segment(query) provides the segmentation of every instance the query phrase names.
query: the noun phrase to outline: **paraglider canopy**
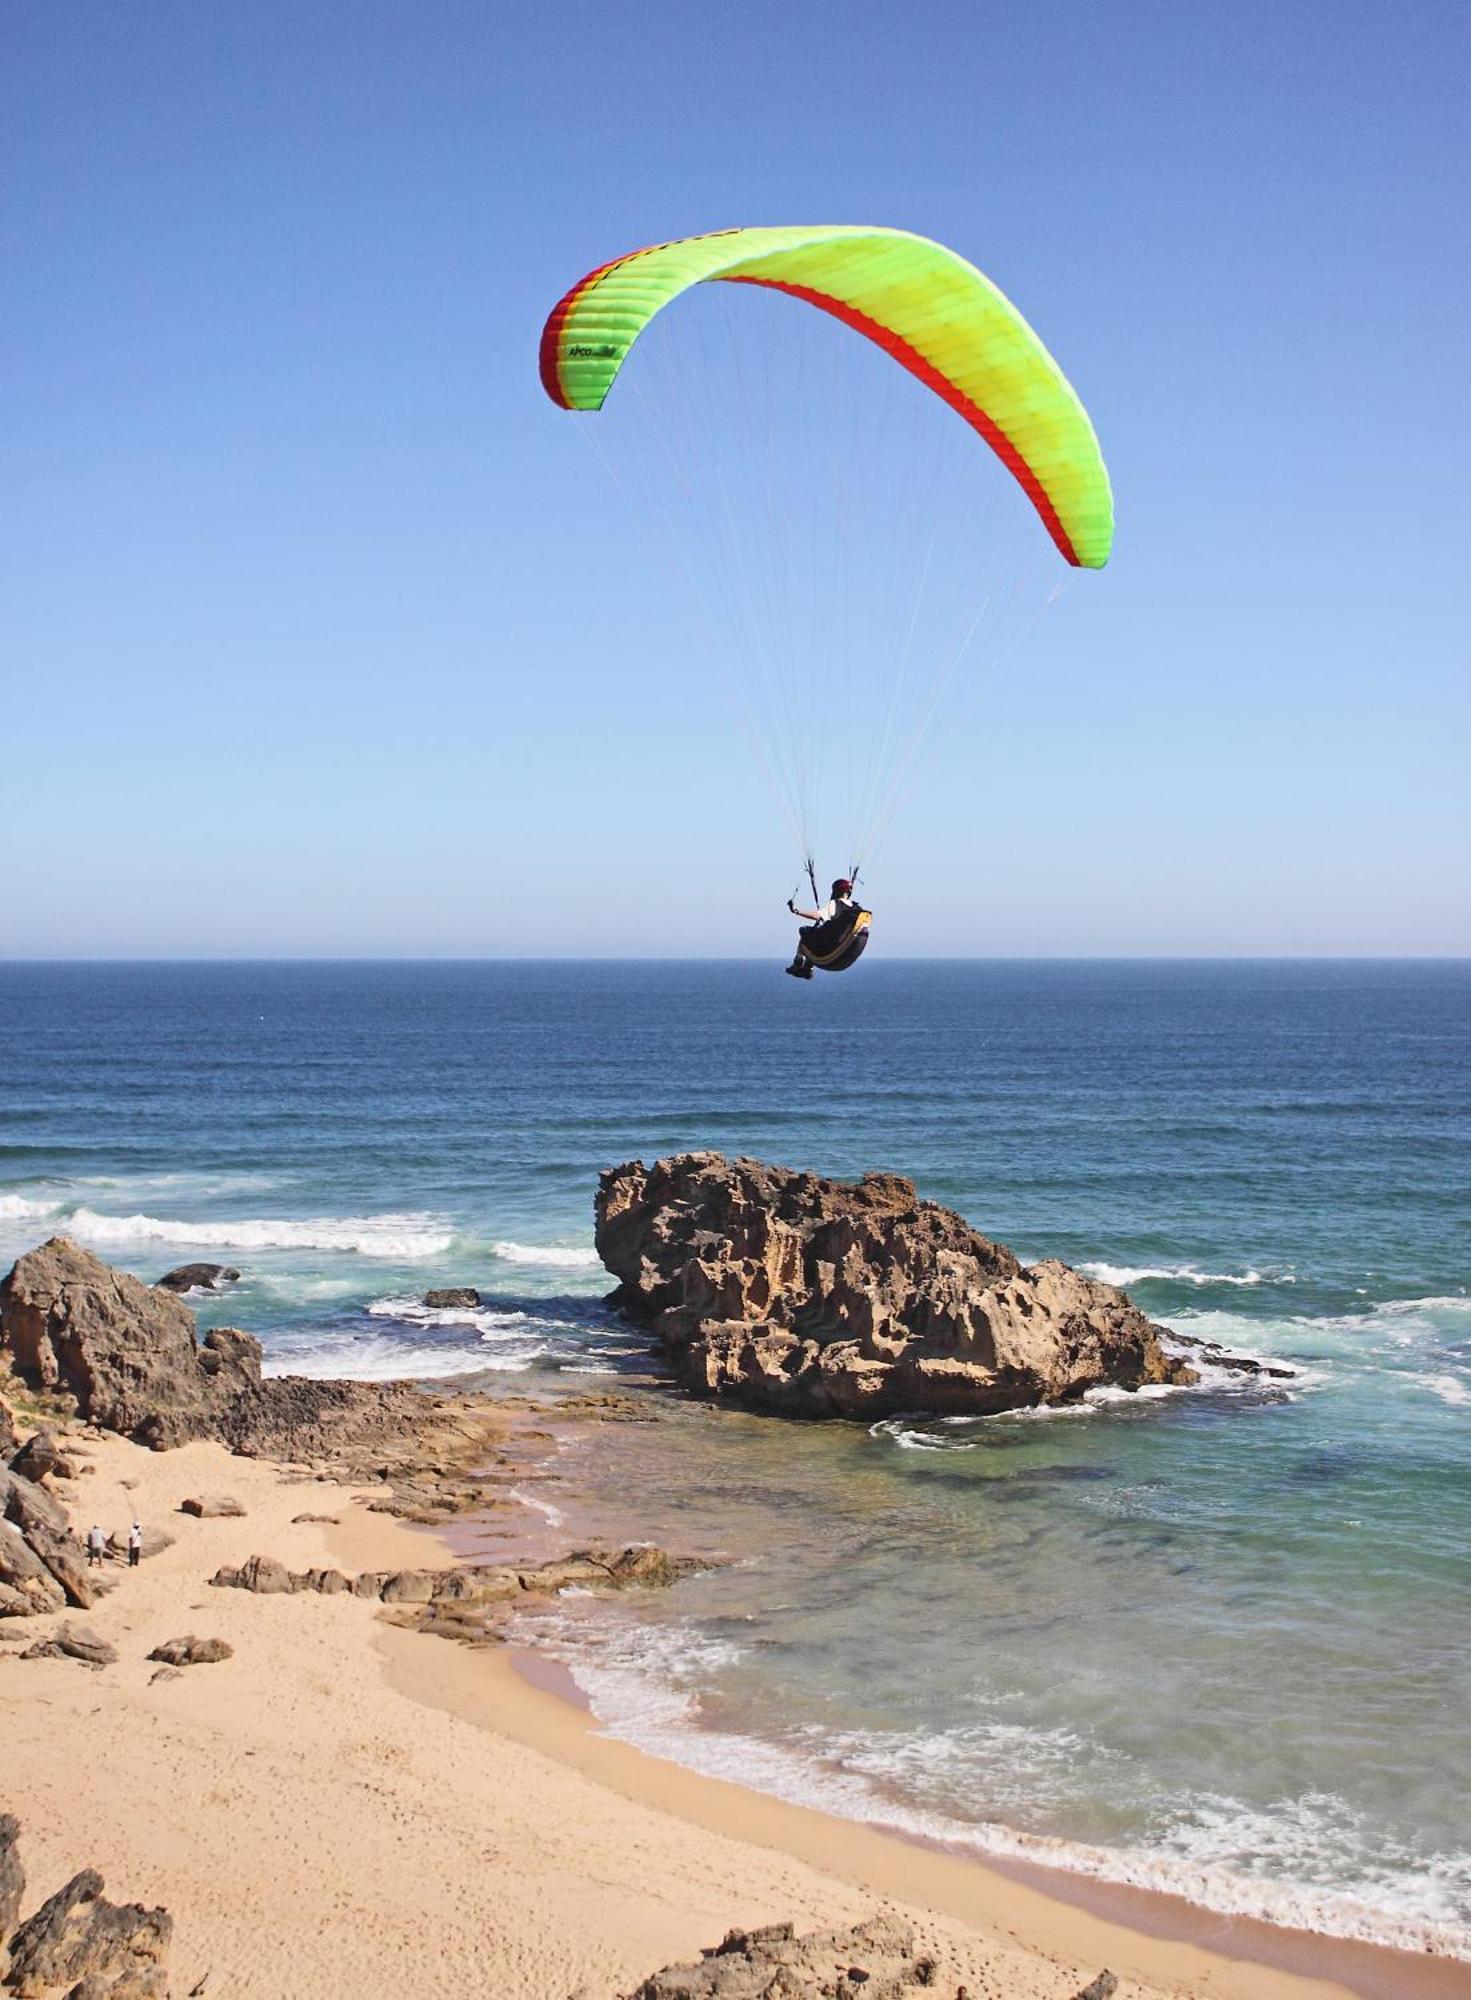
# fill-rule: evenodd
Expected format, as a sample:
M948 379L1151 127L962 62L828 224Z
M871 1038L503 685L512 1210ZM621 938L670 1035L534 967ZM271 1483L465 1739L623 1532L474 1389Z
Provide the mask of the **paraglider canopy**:
M716 280L767 286L804 300L864 334L947 402L991 445L1026 493L1061 554L1074 566L1100 568L1108 561L1113 535L1112 490L1088 413L1039 337L1007 298L978 269L944 246L903 230L849 226L745 227L640 249L597 268L566 293L544 324L540 355L541 380L552 400L568 410L600 410L635 340L660 310L692 285Z
M566 292L544 323L540 379L559 409L609 413L577 428L637 514L660 525L677 584L670 655L721 671L735 719L792 828L817 903L816 855L832 855L854 882L866 873L963 659L979 654L992 670L1012 658L1076 571L1103 568L1112 550L1113 510L1109 478L1089 415L1047 348L1009 299L977 268L945 246L901 229L838 225L732 229L655 245L602 264Z

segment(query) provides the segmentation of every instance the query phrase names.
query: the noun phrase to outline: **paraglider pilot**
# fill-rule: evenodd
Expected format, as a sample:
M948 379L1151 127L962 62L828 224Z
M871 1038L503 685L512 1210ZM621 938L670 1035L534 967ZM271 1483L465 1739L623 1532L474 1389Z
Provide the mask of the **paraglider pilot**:
M792 914L804 920L793 960L784 970L791 976L810 980L813 975L813 957L808 950L821 957L843 936L849 932L859 913L857 904L852 900L853 883L848 878L837 878L832 882L830 900L817 910L811 911L797 908L794 898L788 898L788 907Z

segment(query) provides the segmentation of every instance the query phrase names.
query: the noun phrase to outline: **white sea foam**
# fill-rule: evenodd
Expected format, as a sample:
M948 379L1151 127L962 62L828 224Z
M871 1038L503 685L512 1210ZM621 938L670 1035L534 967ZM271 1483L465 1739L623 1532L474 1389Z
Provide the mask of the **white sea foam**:
M1385 1302L1371 1311L1394 1317L1422 1312L1471 1312L1471 1295L1463 1294L1441 1295Z
M485 1336L492 1337L507 1328L524 1326L529 1320L528 1312L518 1309L506 1310L465 1306L430 1307L414 1297L387 1297L370 1303L365 1309L370 1316L393 1319L424 1327L472 1327Z
M518 1487L512 1487L508 1496L530 1510L540 1514L552 1528L560 1527L566 1519L564 1511L535 1494Z
M59 1215L64 1205L57 1200L41 1200L12 1193L0 1195L0 1220L39 1220Z
M1162 1266L1134 1266L1116 1265L1101 1261L1081 1263L1077 1268L1086 1275L1100 1282L1122 1287L1148 1280L1185 1283L1199 1287L1210 1286L1255 1287L1264 1282L1264 1273L1250 1268L1244 1274L1203 1271L1192 1265ZM1294 1282L1289 1274L1282 1274L1275 1282Z
M479 1307L428 1307L415 1297L391 1296L372 1301L364 1310L370 1318L394 1320L430 1335L442 1331L445 1344L422 1350L443 1358L448 1354L458 1357L452 1367L418 1372L521 1372L542 1361L565 1373L614 1375L616 1359L645 1350L604 1341L598 1329L539 1313L535 1309ZM337 1372L356 1373L352 1352L343 1356Z
M1007 1724L960 1731L837 1733L811 1728L795 1746L710 1728L703 1720L700 1684L740 1651L686 1627L632 1627L591 1638L581 1621L552 1619L532 1627L570 1667L605 1731L655 1755L787 1800L968 1851L1017 1858L1184 1897L1214 1911L1408 1949L1471 1958L1471 1930L1461 1913L1471 1876L1471 1857L1394 1855L1337 1800L1309 1795L1254 1809L1235 1800L1206 1798L1162 1825L1157 1844L1108 1847L1019 1831L995 1820L968 1820L894 1796L897 1789L939 1775L954 1780L957 1758L974 1752L989 1804L1034 1805L1039 1794L1067 1795L1080 1758L1093 1759L1094 1749L1066 1730L1028 1734ZM996 1777L999 1764L1011 1767L1014 1785Z
M520 1372L530 1365L529 1360L490 1362L479 1346L457 1349L417 1344L389 1338L346 1337L338 1340L316 1340L311 1348L299 1352L287 1344L276 1345L263 1361L263 1372L269 1376L286 1374L321 1379L349 1379L367 1381L444 1379L483 1372L493 1366L505 1372Z
M1460 1377L1450 1374L1434 1375L1415 1375L1410 1378L1419 1385L1427 1389L1448 1405L1460 1408L1471 1407L1471 1384Z
M240 1219L195 1222L136 1214L125 1216L106 1215L84 1206L72 1211L66 1227L84 1241L104 1246L157 1242L168 1245L245 1250L320 1250L352 1253L411 1263L441 1254L453 1243L453 1232L442 1218L426 1213L393 1213L370 1216Z
M585 1268L598 1266L601 1260L596 1249L584 1246L558 1245L528 1245L502 1239L492 1244L493 1254L500 1260L511 1264L555 1268Z
M982 1441L980 1436L955 1435L991 1426L1025 1422L1055 1422L1095 1416L1110 1407L1164 1399L1190 1392L1186 1385L1148 1384L1132 1391L1109 1383L1087 1390L1082 1397L1065 1403L1035 1405L982 1415L964 1415L935 1418L916 1413L880 1420L868 1427L870 1436L886 1439L902 1449L925 1451L975 1450ZM1240 1384L1242 1377L1229 1377L1233 1387Z

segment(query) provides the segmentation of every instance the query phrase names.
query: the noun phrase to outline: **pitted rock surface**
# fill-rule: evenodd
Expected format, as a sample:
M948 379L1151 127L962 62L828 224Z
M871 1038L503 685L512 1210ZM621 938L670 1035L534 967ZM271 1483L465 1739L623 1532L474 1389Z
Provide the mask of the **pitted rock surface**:
M67 2000L168 2000L167 1960L174 1925L168 1911L134 1904L114 1905L103 1896L103 1879L94 1869L79 1873L14 1932L5 1986L22 2000L48 2000L65 1995Z
M65 1237L56 1237L20 1258L0 1286L0 1321L16 1374L33 1389L71 1395L82 1418L160 1448L214 1434L219 1415L244 1389L260 1384L260 1345L249 1335L223 1330L198 1339L193 1315L178 1299L108 1265Z
M750 1931L732 1931L697 1964L672 1965L648 1977L628 2000L861 2000L907 2000L907 1996L935 1987L936 1963L917 1951L911 1926L885 1913L847 1929L796 1936L792 1923L774 1924Z
M1191 1381L1194 1372L1162 1348L1158 1329L1120 1292L1051 1259L1030 1268L948 1209L919 1197L912 1183L894 1174L869 1174L853 1185L716 1152L620 1166L601 1175L596 1207L596 1247L619 1283L611 1302L652 1329L685 1388L789 1415L865 1419L908 1412L978 1414L1075 1400L1091 1388Z

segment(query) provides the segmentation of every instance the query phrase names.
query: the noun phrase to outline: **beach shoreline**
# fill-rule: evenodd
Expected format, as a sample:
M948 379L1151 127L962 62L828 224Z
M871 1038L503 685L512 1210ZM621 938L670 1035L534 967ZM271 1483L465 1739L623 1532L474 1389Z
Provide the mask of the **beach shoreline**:
M1236 2000L1323 2000L1348 1994L1442 2000L1471 1989L1467 1967L1163 1907L1173 1900L1054 1881L1054 1871L994 1867L692 1772L602 1735L558 1669L512 1645L468 1649L388 1622L374 1602L347 1595L263 1596L207 1587L214 1570L266 1552L294 1568L449 1569L457 1559L451 1535L367 1510L376 1494L203 1442L161 1453L94 1432L74 1441L80 1475L66 1496L73 1509L166 1523L174 1542L135 1571L125 1570L84 1621L118 1649L119 1661L97 1673L72 1660L18 1658L56 1620L9 1621L0 1655L8 1807L20 1815L30 1883L44 1895L83 1865L99 1867L112 1895L165 1905L176 1918L175 1984L245 1995L479 1991L536 2000L614 2000L659 1965L695 1957L732 1927L787 1920L808 1931L898 1909L956 1986L1017 2000L1066 2000L1108 1965L1127 2000L1191 1993ZM226 1639L234 1658L158 1679L148 1650L187 1631ZM198 1520L177 1511L197 1491L231 1493L244 1515Z

